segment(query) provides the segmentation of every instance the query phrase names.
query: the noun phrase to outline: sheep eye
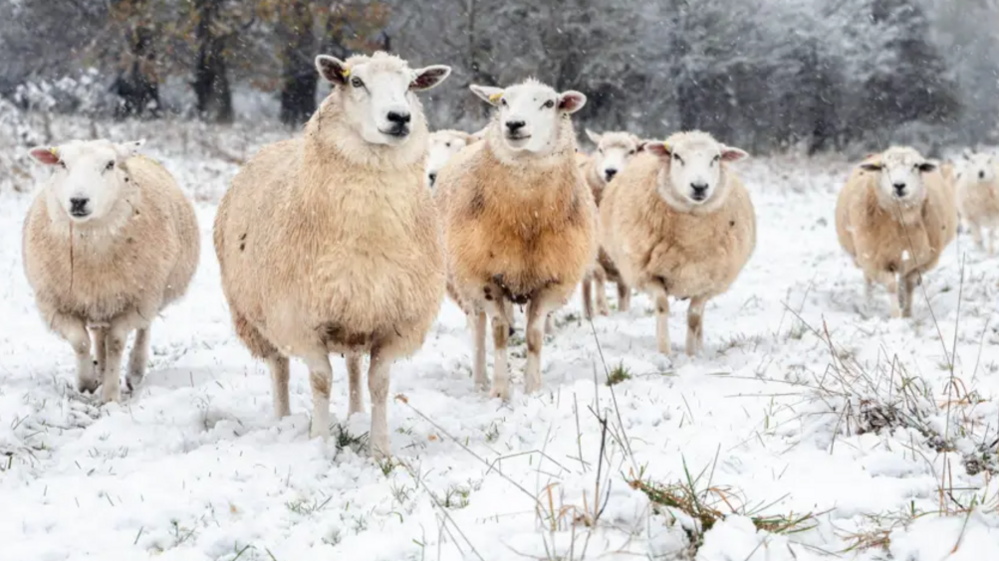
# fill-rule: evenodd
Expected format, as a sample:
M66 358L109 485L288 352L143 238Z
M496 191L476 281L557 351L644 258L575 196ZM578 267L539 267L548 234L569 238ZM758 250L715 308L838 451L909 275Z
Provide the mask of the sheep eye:
M712 164L716 163L720 161L721 157L720 155L715 155L712 161Z
M636 151L635 149L632 149L629 151L629 155L633 155L637 152Z
M63 161L59 161L58 163L62 169L67 169L66 163Z
M351 83L352 87L356 88L360 88L364 86L364 82L359 78L358 77L354 77L351 79Z
M546 101L543 107L549 109L554 107L554 102L553 100L549 100L547 101Z
M106 164L105 169L105 171L109 171L113 169L114 167L114 161L110 161Z
M508 104L505 98L501 99L501 105L505 107L506 106L508 106Z
M673 159L678 162L678 163L683 164L683 160L682 159L679 155L674 153L673 155Z
M451 142L447 142L446 145L447 148L450 148L451 146Z

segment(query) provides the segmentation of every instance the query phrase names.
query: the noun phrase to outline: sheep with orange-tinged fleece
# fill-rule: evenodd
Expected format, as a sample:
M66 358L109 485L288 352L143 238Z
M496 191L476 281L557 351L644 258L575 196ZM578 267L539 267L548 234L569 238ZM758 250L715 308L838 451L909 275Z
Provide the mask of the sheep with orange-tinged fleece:
M576 162L574 132L570 116L585 105L585 95L572 91L559 93L535 79L503 89L472 85L471 91L498 109L482 141L457 154L438 175L436 196L444 219L451 292L475 321L473 377L477 385L487 384L485 346L487 316L492 322L495 353L493 383L490 395L508 400L510 391L507 354L510 303L527 304L526 336L528 351L524 390L529 394L541 388L541 355L545 320L552 310L565 304L596 254L595 205Z
M660 353L671 354L668 328L669 296L689 300L686 352L692 356L703 348L703 312L708 300L727 291L747 262L755 247L756 229L754 209L748 192L728 164L748 157L745 151L719 143L710 134L694 131L674 134L664 142L648 142L643 151L606 188L600 209L601 241L628 284L648 293L655 301L657 342Z
M100 383L103 402L116 402L121 399L120 372L125 345L132 330L136 332L127 367L127 386L134 390L143 377L148 361L151 322L166 306L183 296L197 267L200 253L200 237L193 207L164 166L139 154L143 141L124 143L99 140L70 142L58 147L33 148L30 153L35 160L54 169L53 176L33 203L24 223L23 251L25 271L44 321L74 347L79 391L95 391Z
M625 132L606 132L598 135L587 128L586 133L590 140L596 145L596 150L586 159L582 172L599 208L607 184L623 169L631 159L643 149L644 143L635 135ZM593 286L595 282L597 311L602 315L609 315L609 308L606 295L605 283L609 281L617 285L619 311L626 312L630 309L631 288L625 283L605 249L601 248L596 261L584 278L582 285L582 296L585 319L593 319Z
M987 250L991 256L996 253L996 239L999 235L999 179L996 172L996 166L992 154L966 152L963 156L965 160L963 171L956 183L957 201L961 216L970 230L978 249Z
M426 167L427 184L433 188L440 170L453 156L469 145L480 140L468 132L450 129L441 129L430 134Z
M864 273L868 296L874 282L885 284L891 296L892 317L911 317L912 291L920 281L923 274L935 267L943 250L955 236L957 220L952 194L937 164L927 160L917 151L909 147L892 147L881 153L868 157L851 174L838 199L836 210L836 228L840 244Z
M445 269L441 230L430 191L425 182L428 129L417 93L435 87L449 75L451 68L437 65L413 70L405 60L379 51L371 56L354 56L344 61L323 54L316 58L317 70L334 88L306 125L304 137L267 145L240 170L220 204L213 234L225 292L237 333L253 355L267 362L273 379L274 404L277 416L289 415L289 356L301 358L309 369L313 408L310 436L329 437L329 402L332 373L329 354L346 354L351 414L363 411L360 383L360 355L370 353L368 384L372 405L370 443L375 458L390 454L387 407L391 363L418 350L438 313L445 290Z

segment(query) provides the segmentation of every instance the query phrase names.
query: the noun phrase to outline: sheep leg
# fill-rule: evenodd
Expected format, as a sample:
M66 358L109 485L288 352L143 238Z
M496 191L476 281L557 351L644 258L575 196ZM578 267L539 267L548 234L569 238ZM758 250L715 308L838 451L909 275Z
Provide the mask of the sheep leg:
M618 310L621 312L627 312L630 310L631 290L630 286L622 281L617 282L618 304Z
M92 328L93 336L93 342L95 354L95 366L96 368L95 377L100 378L103 374L107 360L107 349L106 345L107 331L106 327L101 326Z
M509 336L512 337L516 330L515 325L515 308L513 302L508 300L504 300L503 305L503 312L507 319Z
M864 274L865 284L865 300L869 305L873 297L874 280L871 276L866 273Z
M474 348L473 379L475 386L484 389L488 384L488 379L486 371L486 346L487 316L485 312L481 311L474 314L475 320L474 339L473 344Z
M113 321L108 331L106 342L106 349L107 357L105 367L103 371L102 392L102 399L104 403L119 402L121 398L121 369L122 359L129 334L134 329L130 321Z
M988 254L993 257L996 253L996 238L999 237L999 225L994 224L989 228L988 241Z
M361 354L354 352L346 353L346 364L348 373L349 393L349 405L348 416L364 412L364 402L360 387L361 383Z
M390 368L396 357L391 343L377 345L372 349L368 377L368 384L372 408L371 417L371 427L369 433L369 449L372 456L376 459L383 459L391 455L387 417L387 398L390 386Z
M899 299L902 310L901 314L903 318L910 318L912 314L912 302L915 287L919 277L919 272L913 272L905 276L903 286L900 286Z
M529 303L527 313L527 326L526 335L528 351L525 379L525 393L531 394L541 389L541 353L543 345L544 334L541 322L548 322L550 311L553 307L549 299L542 295L536 295Z
M584 318L591 321L593 318L593 297L592 293L593 285L593 281L592 274L586 273L582 282L582 294Z
M902 309L899 291L899 284L895 274L890 274L886 283L887 290L889 294L891 306L891 318L901 318L901 309Z
M707 298L703 297L695 297L691 299L688 311L688 330L686 342L686 351L689 356L694 356L702 351L703 347L703 314Z
M149 335L150 327L144 327L137 330L132 349L129 358L126 381L127 387L130 391L134 390L143 379L148 360L150 342ZM98 363L100 363L100 351L98 348Z
M545 316L544 334L549 335L555 335L555 330L554 317L553 312L551 312Z
M310 430L310 438L319 437L327 440L330 434L330 415L329 408L332 379L332 369L327 352L324 347L316 348L310 355L302 357L308 368L313 402L313 412Z
M671 348L668 321L669 313L669 303L667 294L663 291L655 295L656 315L656 331L658 351L668 356L671 354Z
M507 347L510 334L510 326L508 317L505 312L507 308L502 301L498 302L493 301L491 306L487 306L487 312L490 316L493 331L494 353L493 379L490 397L498 397L505 401L509 399L510 394L509 385L509 376L507 360Z
M90 335L87 330L86 323L82 318L57 312L52 317L50 328L64 338L72 347L76 356L77 368L77 387L80 392L92 393L97 389L99 382L91 353L91 342Z
M272 396L275 412L275 416L279 419L290 415L289 374L289 358L280 354L275 352L264 359L267 365L271 375L272 385Z
M977 223L971 223L970 227L975 245L981 250L985 249L983 232L981 224Z
M598 313L604 316L609 316L609 307L606 295L606 288L607 274L603 267L598 264L595 269L596 289L596 297Z

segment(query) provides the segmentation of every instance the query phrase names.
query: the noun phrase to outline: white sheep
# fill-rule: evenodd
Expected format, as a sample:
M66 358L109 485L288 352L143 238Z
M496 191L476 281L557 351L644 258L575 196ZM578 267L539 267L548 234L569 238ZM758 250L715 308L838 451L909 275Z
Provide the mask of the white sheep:
M964 161L961 172L956 181L956 190L957 204L961 215L972 234L976 245L981 249L986 249L985 240L987 236L987 249L990 255L996 254L996 239L999 235L999 180L997 180L996 166L993 156L987 153L973 153L969 151L963 154Z
M23 246L25 271L42 316L52 329L70 343L76 355L79 391L95 391L100 383L104 402L119 401L122 356L129 333L137 331L127 370L127 386L133 390L141 380L147 366L151 322L163 308L184 294L198 264L200 240L193 208L163 165L137 154L144 141L117 144L106 140L70 142L57 147L34 148L29 152L36 161L53 168L53 175L35 200L25 220ZM88 328L93 329L96 361L91 357L92 343Z
M672 352L668 330L669 296L690 300L686 350L688 356L698 353L703 347L702 317L708 300L727 291L747 262L755 247L756 230L754 209L748 192L728 164L748 157L745 151L719 143L710 134L694 131L674 134L664 142L647 142L644 150L607 186L600 209L602 243L628 284L648 293L655 301L658 349L665 354Z
M436 196L444 218L450 281L454 295L475 320L475 356L472 373L476 384L485 386L485 341L487 316L492 320L495 354L492 396L508 399L507 343L509 322L509 302L528 305L526 336L528 350L525 386L527 394L541 389L541 356L544 322L552 310L566 302L596 254L594 202L576 164L575 137L570 117L585 104L585 95L573 91L559 92L536 81L532 80L504 89L472 85L472 92L499 109L487 130L485 140L460 152L438 174Z
M891 296L892 317L907 317L911 315L912 292L924 273L935 267L943 250L955 236L957 220L956 211L950 188L935 163L927 160L917 151L908 147L892 147L882 153L868 157L853 171L838 198L836 210L836 229L840 244L864 273L868 296L874 282L885 284Z
M432 132L429 137L427 162L426 163L426 177L428 186L433 188L440 169L456 154L469 145L479 140L471 134L462 131L447 129Z
M596 203L599 207L607 184L613 179L642 148L644 144L637 136L626 132L607 132L599 134L587 129L586 133L588 137L596 146L596 150L588 157L580 158L584 177L593 194ZM593 300L592 296L594 280L596 285L596 300L598 312L603 315L609 315L609 308L606 295L605 283L609 280L617 285L618 299L618 309L623 312L629 311L630 305L631 289L624 281L616 267L605 250L600 248L597 260L584 278L582 285L584 315L588 320L593 318Z
M346 354L351 414L363 411L360 383L360 354L370 353L368 383L372 404L370 444L373 457L390 454L387 408L390 367L395 360L419 350L439 310L445 287L445 270L441 231L424 171L429 136L422 107L415 94L436 87L451 73L448 66L430 66L414 70L402 59L379 51L371 56L354 56L345 61L321 54L315 61L319 74L334 86L332 91L306 125L304 137L266 146L239 171L221 202L215 223L214 238L225 293L238 335L254 356L266 360L273 378L276 415L289 415L289 356L301 358L309 368L313 408L310 436L329 437L330 353Z

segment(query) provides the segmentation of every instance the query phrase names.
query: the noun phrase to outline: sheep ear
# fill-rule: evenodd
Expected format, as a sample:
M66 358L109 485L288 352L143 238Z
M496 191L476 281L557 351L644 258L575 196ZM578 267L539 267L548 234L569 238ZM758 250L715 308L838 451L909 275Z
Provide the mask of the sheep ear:
M315 65L320 75L327 81L335 85L344 85L349 77L351 72L349 65L337 58L327 55L318 55L315 60Z
M415 70L415 76L410 85L410 90L415 91L427 91L441 84L451 73L451 67L442 65L435 65Z
M481 99L494 106L499 106L504 93L502 88L474 85L470 85L470 90Z
M121 160L126 160L132 157L139 155L140 150L147 140L141 138L140 140L115 144L115 150Z
M745 151L738 148L722 145L721 154L722 160L726 162L735 162L749 157L749 154Z
M922 173L929 173L934 171L938 169L938 165L934 162L929 161L925 161L917 166L919 171Z
M668 144L665 142L651 140L644 143L644 151L648 152L661 158L668 159L672 156L672 152Z
M34 160L44 165L51 166L59 164L60 160L59 151L58 147L35 147L29 150L29 154Z
M586 135L593 144L598 145L601 139L601 135L592 131L588 127L585 131Z
M966 148L962 151L962 152L961 156L966 160L970 161L972 157L972 153L970 149Z
M653 139L639 139L636 137L637 148L636 148L638 152L645 152L651 144L659 142Z
M865 162L859 165L860 169L867 171L873 172L877 172L881 171L883 167L880 162Z
M558 106L560 110L566 113L571 114L576 112L585 106L587 99L585 95L579 92L572 90L560 93L558 100Z

